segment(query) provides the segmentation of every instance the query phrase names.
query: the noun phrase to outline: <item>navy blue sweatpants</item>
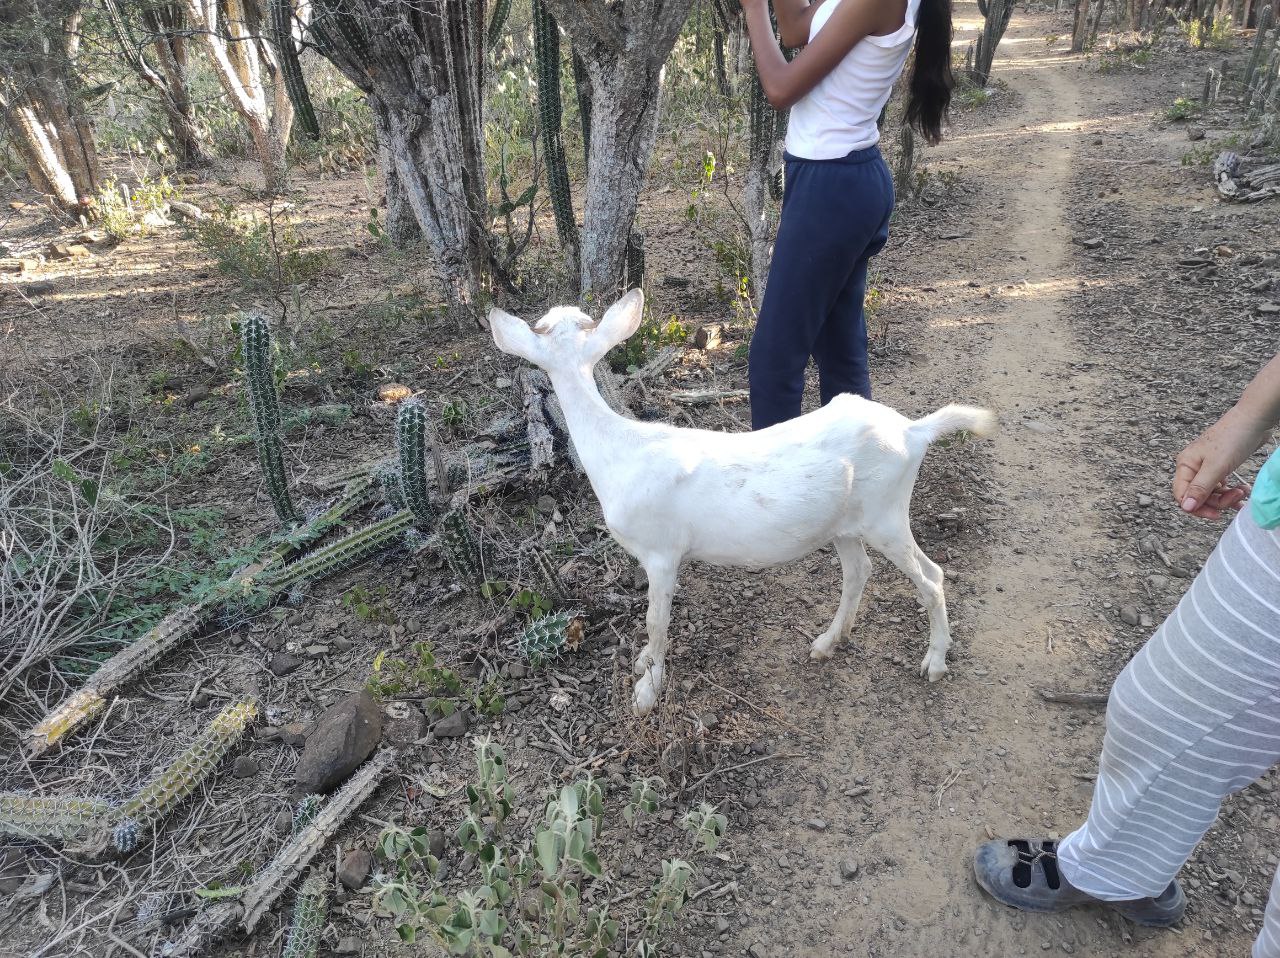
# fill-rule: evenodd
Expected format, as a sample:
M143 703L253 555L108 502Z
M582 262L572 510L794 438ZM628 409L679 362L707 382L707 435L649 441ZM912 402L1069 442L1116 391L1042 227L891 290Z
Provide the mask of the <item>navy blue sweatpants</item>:
M845 392L871 397L864 304L869 259L885 246L894 199L892 177L876 145L833 160L806 160L787 155L784 199L765 296L750 347L750 397L753 429L760 429L800 415L805 371L810 355L818 365L822 404Z

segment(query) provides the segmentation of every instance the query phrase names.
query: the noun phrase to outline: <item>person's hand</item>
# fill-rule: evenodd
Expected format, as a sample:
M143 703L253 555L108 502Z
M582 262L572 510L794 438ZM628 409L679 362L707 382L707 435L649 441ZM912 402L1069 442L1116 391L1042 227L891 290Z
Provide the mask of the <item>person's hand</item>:
M1174 500L1184 512L1203 518L1219 518L1226 511L1240 508L1250 491L1249 486L1241 481L1227 482L1232 473L1259 448L1269 432L1270 425L1234 407L1184 449L1177 457L1172 491Z

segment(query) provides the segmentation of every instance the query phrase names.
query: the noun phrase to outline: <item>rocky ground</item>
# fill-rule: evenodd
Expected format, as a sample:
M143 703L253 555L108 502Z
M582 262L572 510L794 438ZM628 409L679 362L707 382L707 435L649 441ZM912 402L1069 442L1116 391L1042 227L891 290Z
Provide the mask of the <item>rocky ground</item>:
M1175 932L1145 933L1100 910L1032 918L991 905L968 877L971 847L992 835L1068 832L1086 812L1103 723L1100 710L1044 702L1040 689L1101 693L1181 595L1221 528L1181 517L1167 495L1173 455L1224 408L1275 346L1280 205L1220 203L1206 162L1244 126L1229 80L1214 112L1175 124L1165 113L1223 54L1193 51L1171 34L1145 63L1119 54L1067 55L1061 16L1019 12L1001 52L994 96L960 115L946 143L928 153L924 197L904 200L873 276L877 398L913 416L952 400L989 404L1003 419L998 439L936 447L926 460L912 509L920 545L945 568L955 639L950 677L931 687L915 677L926 620L908 583L878 558L853 637L829 664L810 663L807 644L835 611L839 574L830 551L760 574L691 566L677 595L668 693L655 719L630 716L630 660L643 631L643 601L629 560L604 534L590 489L566 467L545 486L485 498L476 518L501 556L532 540L563 558L561 575L593 614L580 650L533 671L509 648L518 613L461 587L431 550L393 552L260 616L225 622L167 657L58 754L4 764L5 789L127 795L234 698L253 690L263 717L211 779L136 853L90 868L45 847L2 845L0 952L26 955L144 954L181 931L204 892L242 883L287 841L301 779L324 777L314 759L337 712L365 722L335 753L377 737L404 750L393 776L335 837L334 901L321 954L385 954L401 948L389 921L374 915L367 872L386 867L370 853L385 822L425 827L453 882L475 866L451 844L474 772L472 737L488 735L505 747L517 799L516 836L541 817L545 792L589 769L608 784L604 890L633 922L663 858L694 853L682 816L704 799L729 817L729 839L698 859L694 895L662 951L694 955L1244 954L1277 862L1271 776L1233 798L1186 870L1192 906ZM168 501L217 515L177 541L196 573L273 523L252 450L225 316L249 304L177 228L46 264L0 288L6 364L56 384L108 357L126 390L111 415L142 461L162 467ZM521 413L511 365L478 333L461 336L425 306L430 283L385 258L365 230L361 183L309 180L299 230L332 258L309 292L306 318L282 337L294 374L284 382L287 408L344 403L351 413L289 433L289 464L296 486L391 450L394 406L377 398L379 385L407 383L438 410L453 402L447 444L480 440L495 419ZM679 406L671 390L743 387L745 329L719 297L723 281L684 215L688 186L666 165L643 206L654 316L728 323L719 346L683 351L675 369L631 396L640 413L717 429L741 428L744 405ZM410 662L424 639L467 689L501 690L501 714L431 714L421 693L387 693L383 711L362 696L376 656ZM651 774L663 780L664 804L632 830L619 819L631 781ZM276 954L288 907L268 915L252 938L224 943L219 954ZM205 204L239 194L233 181L189 184L186 195ZM48 242L48 227L29 211L11 223L20 243ZM4 711L6 738L27 728L39 703L22 700ZM511 558L503 575L524 582L532 570Z

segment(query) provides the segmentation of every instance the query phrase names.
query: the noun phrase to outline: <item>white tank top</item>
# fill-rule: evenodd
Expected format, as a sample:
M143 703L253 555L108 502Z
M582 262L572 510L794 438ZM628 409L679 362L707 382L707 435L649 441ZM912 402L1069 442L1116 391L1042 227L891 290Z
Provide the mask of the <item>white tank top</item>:
M893 33L885 36L868 36L857 43L829 74L791 108L786 139L786 150L795 157L817 160L833 159L876 144L880 137L876 122L908 57L914 38L918 0L909 0L904 25ZM809 38L811 43L842 0L827 0L811 19Z

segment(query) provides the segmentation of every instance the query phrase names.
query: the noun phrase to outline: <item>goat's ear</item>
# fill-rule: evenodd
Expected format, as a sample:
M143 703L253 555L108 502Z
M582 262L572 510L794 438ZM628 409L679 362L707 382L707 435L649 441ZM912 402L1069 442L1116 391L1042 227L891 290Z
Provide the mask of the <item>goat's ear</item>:
M538 365L540 358L540 344L535 333L523 320L495 307L489 310L488 321L494 342L502 352L520 357Z
M597 361L615 346L631 337L640 326L643 316L644 298L642 290L638 288L629 292L607 309L600 322L588 339L588 347L593 355L593 361Z

